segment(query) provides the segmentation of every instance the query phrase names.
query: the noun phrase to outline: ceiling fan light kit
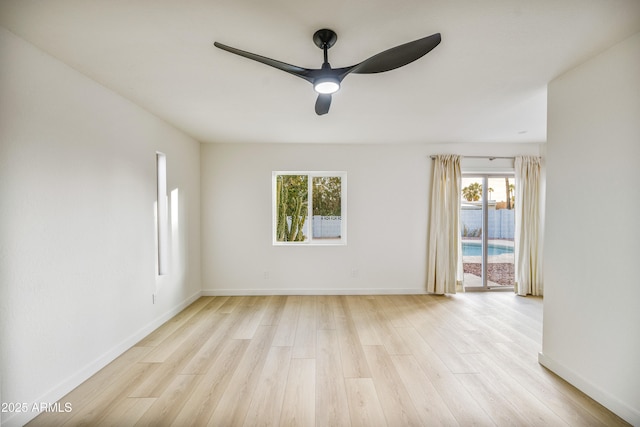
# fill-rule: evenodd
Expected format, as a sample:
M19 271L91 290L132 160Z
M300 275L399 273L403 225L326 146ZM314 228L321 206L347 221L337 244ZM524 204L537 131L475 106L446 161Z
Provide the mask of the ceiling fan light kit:
M332 94L338 91L340 87L340 84L338 80L331 77L324 78L319 78L314 81L314 89L317 93L322 94Z
M317 47L323 50L324 60L321 69L307 69L231 47L214 41L214 46L238 55L273 67L289 73L306 80L313 84L314 90L319 94L314 109L319 116L328 113L331 102L331 95L339 90L342 80L349 74L371 74L389 71L406 65L420 58L436 47L441 42L441 34L437 33L384 51L352 66L340 68L332 68L328 61L328 50L337 42L337 36L335 32L329 29L321 29L314 33L313 40Z

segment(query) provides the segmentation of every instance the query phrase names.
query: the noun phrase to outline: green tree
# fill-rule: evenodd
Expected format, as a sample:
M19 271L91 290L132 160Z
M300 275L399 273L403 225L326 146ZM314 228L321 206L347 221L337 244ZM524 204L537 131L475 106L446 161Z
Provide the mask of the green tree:
M514 185L509 183L509 178L505 176L505 180L506 202L506 209L510 210L511 209L513 208L513 200L511 194L514 189L515 189Z
M307 218L308 202L308 177L305 175L278 175L276 179L276 190L277 222L276 237L277 241L304 241L306 237L303 232L303 228Z
M313 215L330 216L341 216L341 177L332 176L334 177L313 177L313 195L312 197Z
M514 209L515 207L515 186L514 184L510 184L509 187L509 197L511 201L511 205Z
M462 189L462 194L465 199L470 202L473 201L479 201L482 196L482 184L475 182L470 184Z

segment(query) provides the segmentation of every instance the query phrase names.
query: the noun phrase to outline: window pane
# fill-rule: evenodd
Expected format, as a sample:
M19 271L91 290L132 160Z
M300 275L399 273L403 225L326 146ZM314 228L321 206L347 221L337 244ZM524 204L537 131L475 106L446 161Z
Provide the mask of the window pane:
M306 241L308 235L307 228L308 204L308 175L276 175L276 211L277 219L276 240L280 242L302 242Z
M514 249L515 219L514 200L515 190L513 177L488 178L488 232L487 273L487 279L490 286L514 286Z
M166 157L164 153L156 152L156 162L157 200L156 204L157 212L157 238L158 260L157 264L158 268L158 275L163 275L167 274L168 266L168 223L167 200L167 193L166 189L167 185Z
M312 229L313 233L313 239L340 239L342 232L342 211L341 213L342 201L341 195L342 189L342 184L341 177L337 176L320 176L312 178L313 185L312 190L313 225Z
M483 286L482 277L482 241L483 227L482 204L482 177L462 177L461 207L460 216L462 243L462 258L464 273L464 284L466 287Z

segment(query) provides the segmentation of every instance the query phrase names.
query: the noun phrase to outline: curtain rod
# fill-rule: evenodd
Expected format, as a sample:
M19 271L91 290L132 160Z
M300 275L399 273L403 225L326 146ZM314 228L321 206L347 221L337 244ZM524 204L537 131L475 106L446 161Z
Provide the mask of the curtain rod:
M497 159L509 159L514 160L515 158L516 157L492 156L462 156L460 157L467 158L485 159L489 159L491 161ZM431 160L436 158L435 154L430 156Z

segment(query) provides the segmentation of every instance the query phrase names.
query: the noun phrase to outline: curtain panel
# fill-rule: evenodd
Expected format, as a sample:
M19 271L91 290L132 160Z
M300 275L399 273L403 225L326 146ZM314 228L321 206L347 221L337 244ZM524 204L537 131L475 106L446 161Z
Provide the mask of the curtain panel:
M456 293L456 290L462 290L462 279L463 275L461 259L462 254L459 221L461 198L461 179L460 156L456 155L436 155L433 164L433 170L428 251L427 291L434 294Z
M541 162L539 157L527 156L517 156L515 160L515 177L516 181L515 204L516 219L515 224L515 293L523 296L530 295L539 296L543 295L542 271L541 204L540 199L541 195L540 180Z

